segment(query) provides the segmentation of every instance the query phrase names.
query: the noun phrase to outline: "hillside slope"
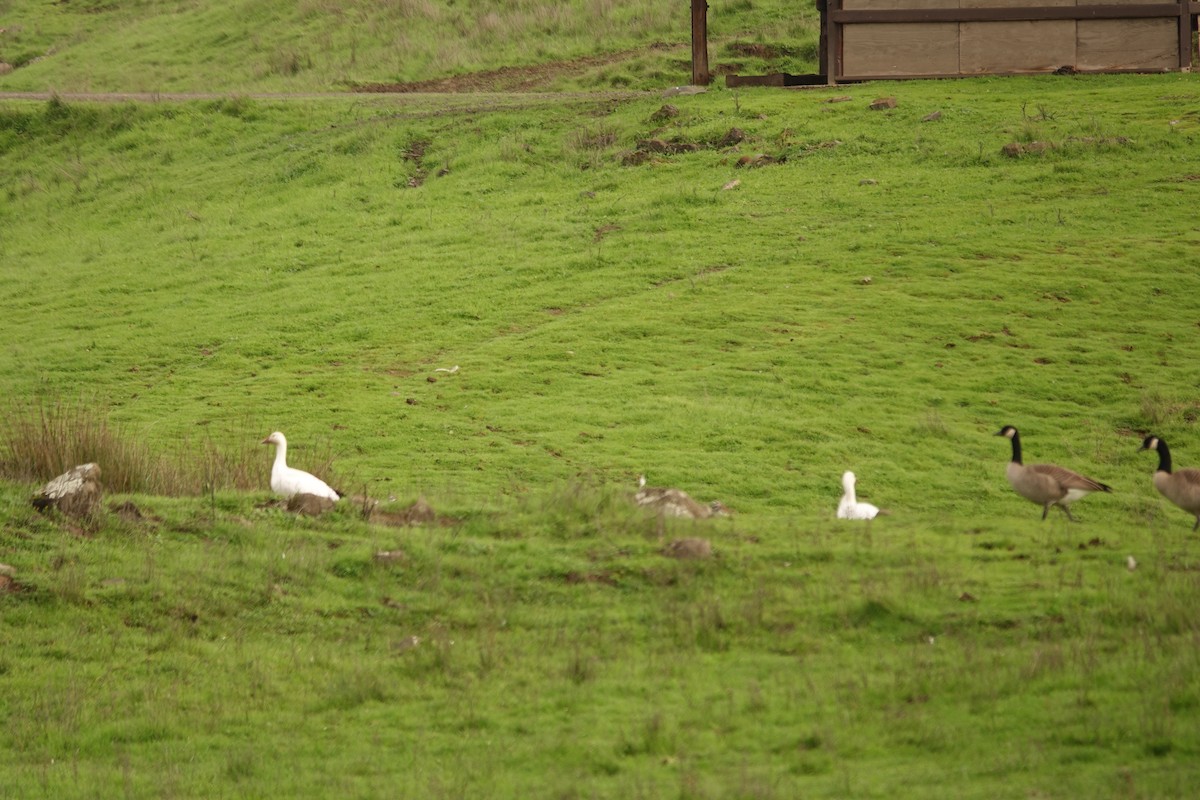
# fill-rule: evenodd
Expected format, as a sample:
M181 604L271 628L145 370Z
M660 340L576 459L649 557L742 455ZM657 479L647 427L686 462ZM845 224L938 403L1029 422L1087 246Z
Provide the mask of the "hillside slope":
M201 4L164 0L127 3L9 1L0 10L0 62L16 68L0 77L0 91L217 93L344 91L360 85L427 82L483 73L466 84L474 90L659 88L685 82L690 78L688 4L663 0L628 2L449 2L442 0L303 2L240 0ZM714 5L710 24L715 69L786 69L811 72L816 38L815 10L776 2ZM771 48L724 50L725 43L775 41ZM526 70L523 82L497 80L513 68Z
M1081 463L1122 488L1145 475L1133 452L1139 430L1191 431L1196 275L1184 269L1198 239L1187 212L1197 186L1191 76L896 85L902 105L891 113L870 112L865 88L839 104L835 92L722 94L675 99L679 115L662 117L660 98L400 98L292 103L229 101L148 107L18 103L4 111L4 320L0 375L15 397L93 397L165 447L203 432L223 441L250 428L332 443L355 480L490 492L595 471L630 483L640 471L749 508L807 508L836 489L842 469L861 466L862 488L913 508L954 509L1009 492L993 479L1008 456L1003 443L985 437L1006 422L1023 428L1030 454ZM1047 141L1024 158L1002 156L1002 146Z

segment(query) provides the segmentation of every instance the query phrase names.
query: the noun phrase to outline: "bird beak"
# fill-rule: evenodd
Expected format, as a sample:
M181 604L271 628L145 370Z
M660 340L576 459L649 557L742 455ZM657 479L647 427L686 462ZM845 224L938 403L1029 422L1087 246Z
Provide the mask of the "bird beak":
M993 435L998 436L1002 436L1004 435L1004 431L1002 430L997 432Z
M263 444L271 444L270 438L268 437L263 439L260 443Z

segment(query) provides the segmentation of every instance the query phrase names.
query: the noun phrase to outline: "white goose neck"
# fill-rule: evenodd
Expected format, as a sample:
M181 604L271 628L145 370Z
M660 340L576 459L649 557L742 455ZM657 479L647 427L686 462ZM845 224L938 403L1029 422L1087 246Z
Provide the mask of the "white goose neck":
M274 443L276 448L275 463L278 466L286 466L287 443L285 438L280 437L278 441Z

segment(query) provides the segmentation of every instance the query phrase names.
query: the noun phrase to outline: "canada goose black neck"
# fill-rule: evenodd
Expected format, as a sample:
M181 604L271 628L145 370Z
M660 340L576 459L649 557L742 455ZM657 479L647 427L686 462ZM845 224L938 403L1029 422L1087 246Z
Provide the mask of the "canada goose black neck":
M1019 433L1015 427L1011 426L1006 426L999 431L995 435L1010 438L1012 445L1012 456L1011 461L1016 464L1022 465L1022 454Z
M1169 474L1172 472L1172 462L1168 446L1164 441L1154 436L1149 436L1144 441L1141 449L1145 450L1150 449L1155 449L1159 457L1159 463L1156 471L1163 472Z

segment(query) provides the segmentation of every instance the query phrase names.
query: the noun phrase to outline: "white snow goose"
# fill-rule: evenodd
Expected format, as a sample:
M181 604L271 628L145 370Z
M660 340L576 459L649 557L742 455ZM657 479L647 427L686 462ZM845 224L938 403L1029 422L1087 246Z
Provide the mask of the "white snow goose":
M869 503L857 501L855 488L856 482L856 476L851 470L843 473L842 481L844 492L840 500L837 511L837 518L853 520L867 520L874 519L880 513L880 509Z
M310 473L289 467L286 463L287 441L283 433L276 431L262 441L262 444L274 444L277 450L271 473L270 486L273 492L286 498L306 494L337 501L339 497L338 493L320 479Z

